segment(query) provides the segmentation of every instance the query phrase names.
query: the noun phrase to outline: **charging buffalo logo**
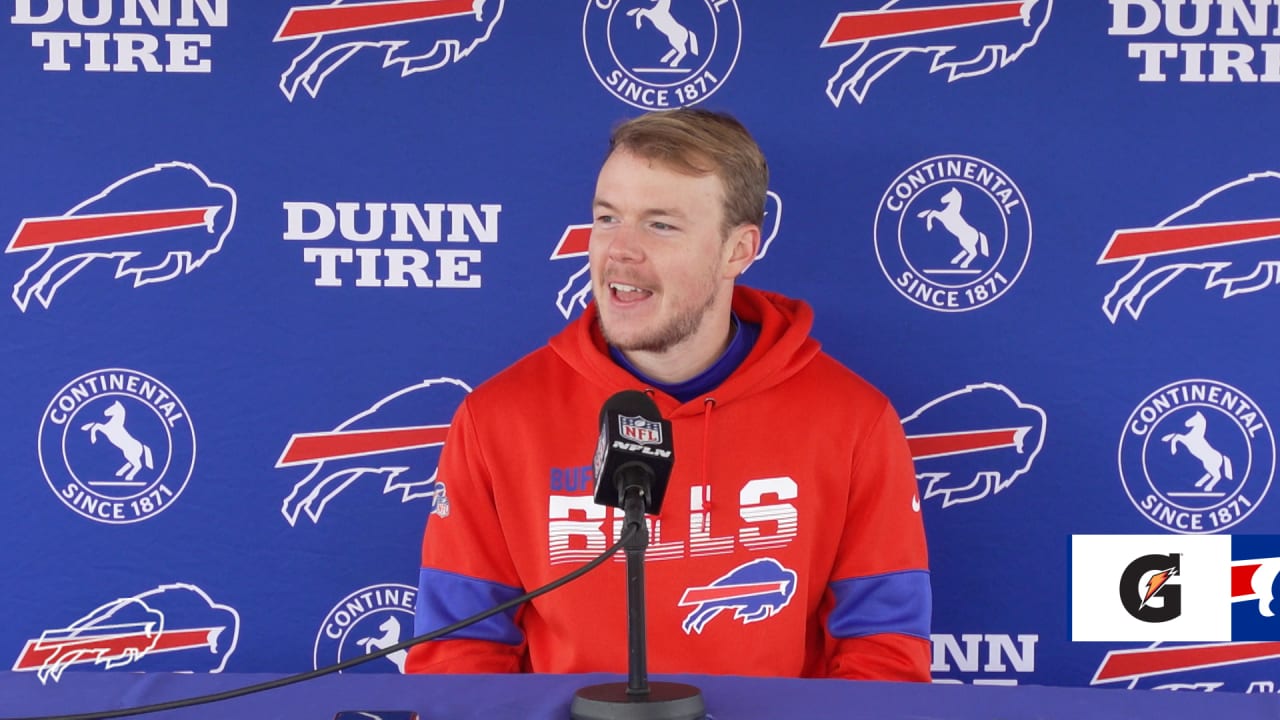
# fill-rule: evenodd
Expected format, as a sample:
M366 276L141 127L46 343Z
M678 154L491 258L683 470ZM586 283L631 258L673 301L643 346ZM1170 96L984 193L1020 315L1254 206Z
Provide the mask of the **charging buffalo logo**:
M65 505L88 519L110 524L126 524L145 520L168 508L184 490L194 470L196 444L194 430L185 406L170 388L148 375L128 369L102 369L80 376L58 391L44 413L38 437L39 462L50 488Z
M46 630L37 638L28 640L11 669L18 672L35 672L42 683L59 680L65 669L80 666L92 666L107 670L122 668L132 672L222 672L237 646L240 620L236 609L214 602L200 587L182 582L160 586L146 592L106 603L65 627Z
M1275 241L1280 237L1280 218L1274 211L1280 199L1280 172L1262 172L1222 185L1151 227L1123 229L1114 232L1096 264L1133 263L1126 274L1118 280L1103 300L1103 311L1113 324L1123 312L1138 320L1150 300L1183 274L1203 273L1203 290L1220 292L1223 299L1264 290L1280 282L1280 248Z
M1232 640L1280 641L1280 604L1275 603L1277 579L1280 575L1280 535L1233 535L1232 540L1231 586Z
M275 467L313 466L306 476L295 484L280 510L290 525L295 525L303 513L317 524L327 505L350 485L365 476L382 477L384 494L400 491L402 503L421 498L432 498L432 514L444 517L450 513L444 483L436 481L440 448L444 442L452 415L471 388L461 381L450 378L439 378L421 382L388 395L369 408L344 421L331 431L292 435ZM421 425L422 418L439 418L438 424Z
M1232 603L1253 603L1257 614L1268 618L1277 616L1273 604L1275 598L1274 583L1280 572L1280 557L1269 557L1233 560L1232 569Z
M1181 571L1181 556L1177 554L1160 555L1152 554L1137 558L1128 565L1121 575L1118 586L1120 602L1128 614L1142 622L1153 623L1166 622L1181 616L1181 587L1176 579Z
M1222 531L1240 522L1257 508L1270 486L1275 467L1274 438L1268 420L1252 399L1237 389L1219 381L1198 379L1175 382L1146 397L1126 422L1119 449L1119 471L1128 497L1148 520L1174 533L1205 533Z
M736 0L589 0L583 20L583 43L589 64L598 81L620 100L641 109L652 110L692 105L706 99L723 85L736 64L741 43L741 21Z
M586 307L591 293L588 258L592 224L569 225L560 238L549 259L553 261L568 259L581 259L582 264L569 278L557 294L556 307L565 319L569 319L575 311ZM765 227L761 229L762 237L760 247L753 262L764 258L779 232L782 215L782 200L776 192L768 191L766 196Z
M828 80L827 96L838 108L847 93L858 103L863 103L871 86L877 79L911 54L933 55L928 72L948 72L948 82L982 75L1007 66L1036 44L1049 19L1053 0L1000 0L981 2L948 2L944 0L890 0L877 10L839 13L821 43L822 48L840 47L853 48L853 53Z
M1091 685L1126 682L1129 689L1162 689L1211 691L1227 689L1228 681L1250 671L1257 672L1256 667L1280 659L1280 642L1178 643L1155 642L1146 647L1111 651L1106 654L1090 682ZM1247 691L1276 692L1276 687L1272 680L1250 682ZM1247 688L1237 688L1241 693Z
M942 507L977 501L1009 488L1016 479L1029 471L1043 445L1047 417L1042 408L1023 402L1007 387L992 382L968 386L930 401L903 420L918 479L924 486L923 499L942 497Z
M681 625L686 634L699 633L722 611L733 610L733 618L747 624L768 619L782 611L791 601L797 586L797 574L772 558L762 558L741 565L707 585L687 588L677 604L682 607L693 607Z
M313 655L313 667L317 669L389 648L412 637L414 629L414 612L417 594L416 588L406 585L389 583L370 586L354 591L335 605L324 619L317 635ZM362 672L388 672L393 664L395 671L403 674L408 651L400 650L356 667Z
M1031 217L1021 192L1005 172L983 160L959 155L930 157L906 170L891 183L880 202L875 220L874 241L878 260L887 279L900 294L921 307L942 312L963 312L985 306L1003 295L1016 282L1028 260L1031 244Z
M337 0L331 4L291 7L274 39L275 43L309 38L312 42L294 58L289 68L282 74L279 86L286 98L293 101L300 88L313 98L317 96L325 79L340 66L364 48L380 48L384 51L382 66L387 69L398 64L401 77L438 69L466 58L482 43L488 40L503 11L504 0L379 0L351 1Z
M34 300L47 310L59 288L95 260L115 260L114 279L130 278L134 287L167 281L195 270L221 249L222 243L231 230L236 216L236 195L230 187L210 180L199 168L187 163L169 162L128 175L61 215L22 219L4 253L40 253L13 288L12 299L23 313Z

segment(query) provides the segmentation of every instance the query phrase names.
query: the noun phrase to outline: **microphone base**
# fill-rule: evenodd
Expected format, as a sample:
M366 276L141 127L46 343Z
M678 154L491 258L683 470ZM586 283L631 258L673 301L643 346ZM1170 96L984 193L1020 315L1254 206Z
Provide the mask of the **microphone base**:
M681 683L661 682L650 683L648 695L631 695L627 694L628 684L624 682L615 682L585 687L576 692L571 705L571 719L576 720L703 720L706 716L704 701L698 688Z

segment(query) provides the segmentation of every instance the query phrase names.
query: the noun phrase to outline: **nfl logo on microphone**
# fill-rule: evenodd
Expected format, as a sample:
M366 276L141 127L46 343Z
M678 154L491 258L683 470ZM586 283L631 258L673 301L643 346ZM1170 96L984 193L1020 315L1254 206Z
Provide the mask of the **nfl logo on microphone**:
M622 436L635 442L648 445L661 444L662 440L661 424L644 418L640 416L619 416L619 429Z
M1280 573L1280 535L1074 535L1070 542L1071 641L1162 641L1185 642L1280 641L1280 605L1275 603L1276 581Z

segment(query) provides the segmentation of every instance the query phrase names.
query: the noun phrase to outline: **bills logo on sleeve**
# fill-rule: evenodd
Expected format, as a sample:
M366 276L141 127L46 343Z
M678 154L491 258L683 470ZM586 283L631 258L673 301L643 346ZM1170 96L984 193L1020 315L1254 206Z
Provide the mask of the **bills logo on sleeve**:
M876 10L842 12L834 19L821 44L822 48L840 47L854 51L828 80L827 96L837 108L847 95L862 104L873 82L911 54L933 55L929 72L947 72L948 81L979 76L1007 66L1036 44L1049 19L1053 0L989 0L984 2L935 0L890 0Z
M1043 446L1047 416L1042 408L1024 402L1006 386L994 383L982 383L968 386L930 401L903 420L918 479L924 486L924 500L941 497L942 507L977 501L1006 489L1030 470Z
M282 76L279 85L283 94L292 102L300 88L313 98L317 96L325 79L363 48L381 48L384 52L382 67L399 66L401 76L438 69L466 58L482 43L488 40L502 12L504 0L337 0L329 4L292 7L277 32L273 42L312 39L307 48L297 55Z
M35 672L42 683L59 680L64 670L72 667L87 666L107 670L119 668L135 672L222 672L236 647L239 633L239 613L233 608L216 602L199 587L184 582L160 586L138 595L116 599L95 609L68 626L46 630L37 638L28 640L12 668L16 672Z
M1105 297L1102 308L1107 318L1114 324L1123 312L1137 321L1153 300L1181 276L1187 275L1224 299L1265 290L1280 282L1280 183L1280 173L1271 171L1252 174L1216 188L1151 227L1137 227L1115 230L1096 264L1127 266L1127 272L1117 280Z
M367 409L342 422L331 431L295 434L290 438L275 467L312 466L306 476L297 482L283 503L281 512L291 526L304 514L314 523L318 523L327 505L353 483L365 476L382 477L384 494L400 491L402 503L423 497L433 499L432 515L447 516L450 511L444 483L437 481L439 453L448 431L450 418L471 388L459 379L439 378L412 385L386 396ZM422 424L423 418L437 418L437 424Z
M33 301L48 309L58 290L95 260L115 260L115 279L129 279L134 287L167 281L194 271L218 253L236 218L236 194L230 187L210 180L201 169L187 163L170 161L127 175L62 215L22 219L5 249L6 254L21 253L32 260L13 289L12 299L24 313Z

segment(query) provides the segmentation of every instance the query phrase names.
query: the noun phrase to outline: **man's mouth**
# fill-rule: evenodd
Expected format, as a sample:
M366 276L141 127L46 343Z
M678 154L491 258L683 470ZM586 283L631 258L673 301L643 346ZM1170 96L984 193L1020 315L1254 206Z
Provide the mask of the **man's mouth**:
M637 302L652 296L652 291L624 283L616 282L609 282L608 287L613 297L617 300L624 303Z

